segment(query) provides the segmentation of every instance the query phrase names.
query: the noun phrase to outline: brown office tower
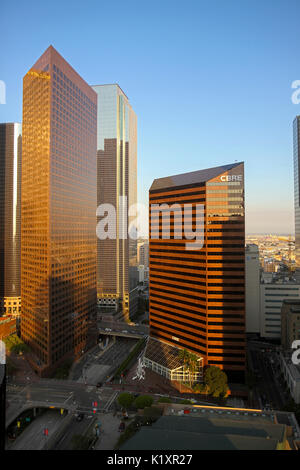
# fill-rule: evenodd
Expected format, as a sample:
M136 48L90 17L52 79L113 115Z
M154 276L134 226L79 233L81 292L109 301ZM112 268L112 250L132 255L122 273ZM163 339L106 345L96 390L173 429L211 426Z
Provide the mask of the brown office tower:
M213 365L225 370L230 380L243 380L245 368L245 276L244 271L245 243L244 208L244 163L233 164L154 180L150 192L150 336L203 357L205 366ZM170 230L168 230L168 221L170 215Z
M91 328L94 324L96 313L96 146L97 98L94 91L58 53L51 45L23 78L23 135L22 168L21 289L22 302L21 331L22 337L36 355L36 361L33 365L41 376L49 375L66 357L78 357L89 344Z
M0 126L0 316L5 315L19 315L21 306L20 265L20 243L21 235L20 231L21 207L21 155L22 151L21 147L22 141L21 124L17 123L2 123Z
M138 297L137 242L135 238L127 236L134 219L134 214L129 214L129 210L137 201L137 119L127 97L117 84L93 86L98 98L97 147L97 202L98 206L97 275L97 288L98 304L106 311L120 311L123 319L128 320L137 310ZM114 230L109 233L103 233L108 209L113 217L115 224Z

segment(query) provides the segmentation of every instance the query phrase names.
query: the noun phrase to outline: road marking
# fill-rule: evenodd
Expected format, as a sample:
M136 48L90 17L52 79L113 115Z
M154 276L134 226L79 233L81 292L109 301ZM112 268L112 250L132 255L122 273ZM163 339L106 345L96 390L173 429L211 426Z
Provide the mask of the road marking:
M111 397L108 401L104 409L107 411L108 411L110 407L118 395L119 392L117 391L113 393Z

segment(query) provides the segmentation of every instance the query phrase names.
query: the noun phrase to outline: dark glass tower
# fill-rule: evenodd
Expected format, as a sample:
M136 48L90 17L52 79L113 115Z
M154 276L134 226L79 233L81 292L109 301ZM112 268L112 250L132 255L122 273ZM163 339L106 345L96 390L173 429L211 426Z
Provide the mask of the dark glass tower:
M16 315L20 314L21 299L20 276L20 240L21 196L21 147L22 141L21 128L21 124L17 123L1 123L0 126L0 316L6 314L12 314Z
M244 163L228 165L154 180L149 195L150 213L160 212L159 219L150 219L150 244L149 257L150 279L150 336L180 348L184 348L204 358L204 365L215 365L229 373L231 380L243 380L245 368L245 265L244 182ZM200 242L197 249L186 249L196 241L188 239L195 230L197 221L197 205L202 205L203 212L199 219L203 232L203 246ZM170 219L169 236L164 227L164 221ZM160 210L156 205L162 206L167 204L169 209ZM176 204L179 212L169 208Z
M68 356L78 357L87 346L90 331L96 316L96 147L97 95L92 89L51 45L25 76L23 82L23 138L22 161L22 212L21 285L22 305L21 328L22 338L30 345L36 356L34 366L40 375L47 375Z

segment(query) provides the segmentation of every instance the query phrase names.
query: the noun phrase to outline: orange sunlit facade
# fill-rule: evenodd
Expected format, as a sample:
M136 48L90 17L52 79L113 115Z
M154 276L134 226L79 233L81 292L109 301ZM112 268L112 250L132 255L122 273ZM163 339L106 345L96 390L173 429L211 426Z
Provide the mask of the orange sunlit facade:
M40 375L47 375L67 356L78 357L86 347L96 313L96 218L96 133L97 111L96 94L51 45L25 76L23 82L23 125L22 172L21 287L22 302L21 331L22 337L30 346L34 354L33 364Z
M204 358L204 364L218 366L226 371L231 378L242 379L245 369L245 282L244 265L245 243L244 208L244 163L235 164L154 180L150 190L150 251L149 255L150 279L150 332L151 336L179 347L184 348ZM196 231L197 216L202 228L203 243L199 240L198 245L188 250L195 241L190 239L191 231ZM169 218L170 224L169 236L162 218ZM168 204L168 208L166 214L158 205ZM196 211L197 203L202 209L199 216ZM152 211L159 213L158 218L151 217ZM171 209L174 204L178 205L176 210Z

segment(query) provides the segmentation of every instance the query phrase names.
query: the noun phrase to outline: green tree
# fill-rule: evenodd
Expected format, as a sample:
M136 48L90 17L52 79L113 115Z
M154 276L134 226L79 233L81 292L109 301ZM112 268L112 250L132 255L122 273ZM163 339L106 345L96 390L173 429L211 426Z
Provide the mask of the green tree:
M158 403L171 403L171 399L167 397L161 397L160 399L159 397Z
M179 350L179 354L178 354L180 359L182 360L184 369L185 370L187 369L189 360L190 352L185 349L181 350Z
M153 406L151 407L145 407L144 410L144 417L152 422L155 422L162 414L162 409L158 407Z
M134 400L134 396L132 394L124 392L124 393L119 394L118 398L118 402L120 405L122 407L126 409L130 408Z
M206 369L204 376L204 383L208 388L210 394L214 397L226 397L228 393L227 374L218 367L214 366L211 366Z
M153 397L147 395L144 395L137 397L135 401L135 405L137 409L144 409L145 407L149 407L152 405L154 400Z
M192 381L191 377L196 373L196 372L198 368L198 356L195 354L190 353L189 355L188 364L189 376L190 386Z

